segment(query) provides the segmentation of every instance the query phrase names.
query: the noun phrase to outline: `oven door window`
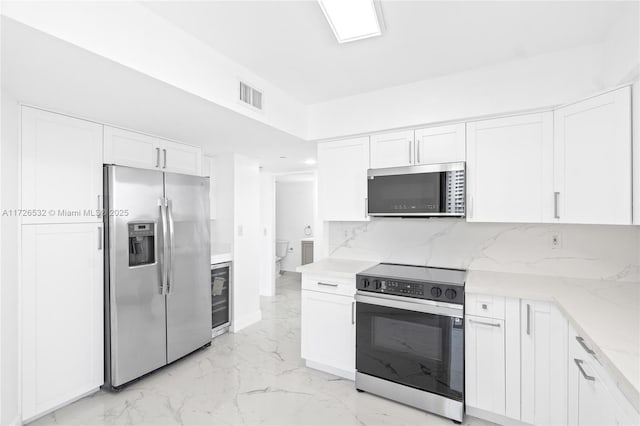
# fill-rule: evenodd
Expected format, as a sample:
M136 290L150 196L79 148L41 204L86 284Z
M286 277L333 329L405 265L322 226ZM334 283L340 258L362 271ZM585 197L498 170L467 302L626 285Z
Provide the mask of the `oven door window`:
M356 308L357 315L356 330L356 371L441 395L459 401L463 401L463 323L462 319L385 307L358 302Z
M446 172L434 172L430 173L409 174L371 177L368 180L368 205L369 213L405 214L416 213L443 213L445 202L444 197L446 190Z

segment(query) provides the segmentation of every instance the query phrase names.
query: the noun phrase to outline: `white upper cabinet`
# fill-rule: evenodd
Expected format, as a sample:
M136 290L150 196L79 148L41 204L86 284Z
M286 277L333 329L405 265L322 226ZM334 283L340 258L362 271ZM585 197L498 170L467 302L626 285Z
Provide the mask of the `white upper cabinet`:
M26 421L98 389L104 382L103 339L103 225L95 223L51 224L29 225L22 227L21 300L22 358L22 419Z
M22 156L21 160L22 192L22 209L28 211L37 210L34 215L23 215L21 223L59 223L102 222L101 217L92 213L102 208L102 172L103 134L102 125L87 121L28 107L22 107Z
M415 151L414 144L414 130L412 130L372 135L370 142L370 169L406 166L413 164Z
M104 137L104 160L105 164L111 164L150 169L155 169L163 171L193 175L202 175L202 152L201 148L122 129L105 126Z
M425 128L415 130L415 164L419 165L454 162L464 162L466 158L465 151L465 143L466 139L464 123L450 125Z
M555 220L564 223L602 224L631 224L632 219L631 118L630 86L619 89L555 110L554 157L554 180Z
M157 138L142 134L108 126L104 126L104 164L115 164L133 167L144 168L150 169L159 167L161 159L159 141Z
M477 222L526 222L535 223L552 221L553 208L553 113L547 112L472 122L467 124L467 183L468 199L467 220Z
M368 220L367 210L367 170L369 166L369 137L354 138L318 144L318 196L320 219L327 221L361 221Z
M201 148L161 139L160 142L160 147L162 154L161 170L170 172L193 175L202 175L202 152Z

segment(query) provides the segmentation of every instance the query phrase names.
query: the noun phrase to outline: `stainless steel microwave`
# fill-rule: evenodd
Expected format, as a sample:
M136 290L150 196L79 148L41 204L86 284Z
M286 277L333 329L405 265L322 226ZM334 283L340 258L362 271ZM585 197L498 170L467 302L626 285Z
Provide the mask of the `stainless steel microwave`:
M450 163L379 169L368 169L367 192L368 196L367 205L369 216L421 217L442 216L465 217L465 162Z

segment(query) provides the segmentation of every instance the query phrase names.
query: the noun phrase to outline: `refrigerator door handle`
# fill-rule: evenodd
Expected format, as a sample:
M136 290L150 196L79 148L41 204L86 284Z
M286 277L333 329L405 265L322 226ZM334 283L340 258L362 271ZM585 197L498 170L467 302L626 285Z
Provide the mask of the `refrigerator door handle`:
M169 241L169 259L167 263L168 269L168 280L167 278L168 285L167 290L167 294L171 294L174 283L173 268L174 241L174 223L172 209L172 201L166 198L166 208L168 212Z
M161 221L162 235L162 243L160 264L161 272L161 283L160 294L165 295L167 294L167 228L168 230L167 222L167 218L164 198L159 198L158 203L160 210Z

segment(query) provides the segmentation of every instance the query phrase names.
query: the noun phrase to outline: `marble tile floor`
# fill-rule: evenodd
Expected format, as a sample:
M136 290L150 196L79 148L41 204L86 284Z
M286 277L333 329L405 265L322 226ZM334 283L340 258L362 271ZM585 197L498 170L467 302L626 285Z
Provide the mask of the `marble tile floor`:
M210 347L202 350L129 386L117 394L100 391L33 422L33 426L56 425L262 425L454 425L451 421L369 394L356 392L353 382L305 367L300 357L300 274L286 273L278 279L276 297L262 298L263 320L237 333L228 333L215 339ZM478 419L466 417L464 425L487 425L491 424Z

